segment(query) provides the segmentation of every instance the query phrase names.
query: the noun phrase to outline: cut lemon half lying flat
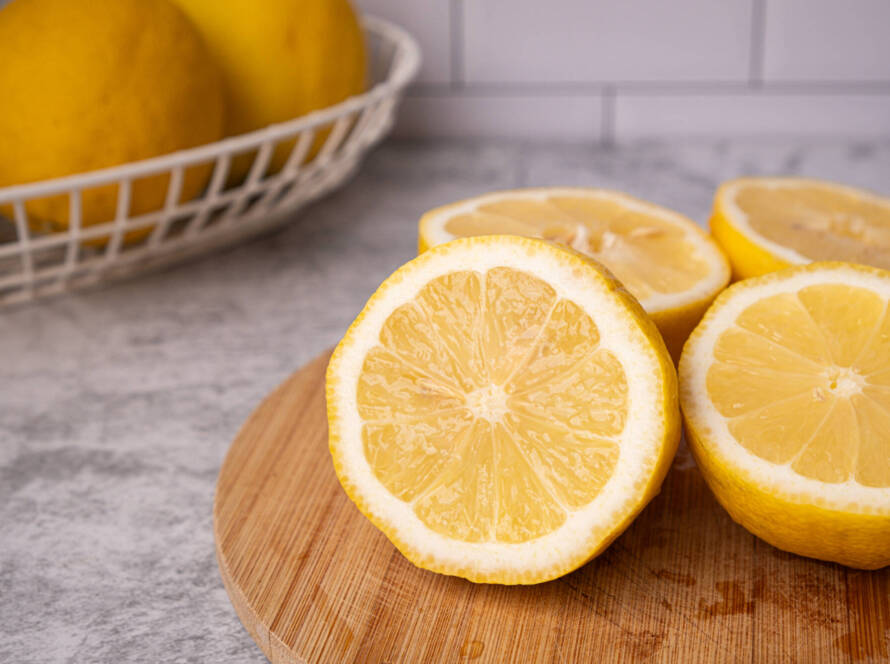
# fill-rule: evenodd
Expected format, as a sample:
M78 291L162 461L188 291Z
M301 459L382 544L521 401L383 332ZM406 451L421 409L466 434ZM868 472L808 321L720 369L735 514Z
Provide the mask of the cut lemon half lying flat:
M689 340L680 361L681 401L690 447L717 498L738 523L780 549L869 570L890 564L890 279L890 272L844 263L815 263L736 283L719 296Z
M797 178L742 178L723 183L716 193L713 214L710 222L712 233L728 256L736 279L746 278L813 261L835 260L852 262L890 269L890 200L859 189L823 181Z
M400 268L378 288L336 349L326 372L330 448L339 481L355 504L416 566L481 582L528 584L552 579L578 567L605 548L657 492L677 447L679 427L675 371L660 336L639 306L607 272L592 261L542 241L510 236L467 238L434 248Z
M658 327L672 356L677 360L685 340L715 296L729 281L729 265L717 246L694 222L674 212L618 192L588 188L538 188L492 193L435 209L422 216L419 225L419 251L460 237L507 233L556 241L594 258L608 268L639 301Z

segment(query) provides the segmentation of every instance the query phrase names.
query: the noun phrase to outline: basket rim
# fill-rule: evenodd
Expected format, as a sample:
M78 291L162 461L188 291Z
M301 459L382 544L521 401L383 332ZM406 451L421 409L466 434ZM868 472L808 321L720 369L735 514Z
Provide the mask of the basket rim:
M7 204L151 175L214 160L224 153L242 152L257 147L269 140L278 140L329 123L346 114L366 107L383 99L396 96L412 81L420 67L422 57L418 43L412 35L399 25L376 16L366 14L361 16L361 21L366 32L375 34L394 45L393 62L386 78L359 95L352 96L334 105L282 122L269 125L263 128L194 147L140 160L94 170L0 188L0 204Z

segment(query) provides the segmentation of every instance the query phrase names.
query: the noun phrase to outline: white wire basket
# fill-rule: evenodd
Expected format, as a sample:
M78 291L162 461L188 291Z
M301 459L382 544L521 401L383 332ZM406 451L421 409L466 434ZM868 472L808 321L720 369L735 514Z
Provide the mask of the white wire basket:
M317 112L259 130L184 151L96 171L0 189L0 210L12 210L12 219L0 219L0 308L156 269L249 238L293 219L296 210L348 180L368 150L391 129L399 100L420 66L420 52L414 39L397 25L367 15L363 20L370 61L370 87L367 92ZM36 233L26 211L27 201L60 195L67 197L69 214L68 227L60 232ZM82 226L82 192L104 185L117 185L116 215L111 222ZM161 174L169 175L164 206L147 214L130 216L130 199L134 182ZM212 164L212 174L202 195L181 203L183 175L191 166ZM246 178L235 186L225 186L233 157L252 153L256 154ZM266 173L276 147L290 142L294 145L283 167L276 173Z

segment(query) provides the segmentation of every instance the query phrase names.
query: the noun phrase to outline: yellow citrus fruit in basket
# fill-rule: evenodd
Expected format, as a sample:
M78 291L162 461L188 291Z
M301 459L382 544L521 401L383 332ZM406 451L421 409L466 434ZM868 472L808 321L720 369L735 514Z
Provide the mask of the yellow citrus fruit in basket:
M854 262L890 270L890 200L866 191L830 182L799 178L741 178L724 183L717 191L710 225L713 235L729 257L734 278L742 279L813 261L836 260Z
M20 184L122 164L214 141L222 137L223 105L221 79L201 38L183 13L166 0L15 0L0 10L0 42L3 52L0 80L3 102L0 106L0 186ZM25 208L39 230L65 230L69 222L69 202L65 194L29 202ZM164 204L169 176L165 174L134 180L129 211L134 216L156 210ZM113 220L117 204L116 184L82 191L82 224L87 225ZM210 172L209 166L188 170L184 179L181 200L199 195Z
M618 192L591 188L533 188L520 190L496 192L437 208L422 216L419 226L419 251L459 237L505 233L542 238L558 242L594 258L608 268L640 302L657 325L674 360L678 360L684 342L712 300L729 282L729 269L725 258L711 239L692 220L672 211Z
M348 0L264 0L261 4L251 0L175 0L199 27L223 73L227 104L226 132L230 135L240 134L292 119L335 104L363 91L366 84L366 56L363 32ZM234 160L231 169L231 180L242 178L250 167L253 155L245 155ZM293 140L276 148L270 167L270 173L279 170L289 154ZM320 145L320 139L315 144L314 153Z
M479 582L530 584L558 577L582 565L604 549L658 491L678 444L679 423L674 366L654 325L631 296L605 269L590 259L539 240L510 236L465 238L431 249L398 270L378 288L336 349L326 372L330 449L340 482L361 511L417 566Z
M890 564L890 292L890 272L854 264L818 262L739 282L722 293L689 339L680 362L681 403L685 419L688 442L709 485L732 517L753 533L782 550L869 570Z

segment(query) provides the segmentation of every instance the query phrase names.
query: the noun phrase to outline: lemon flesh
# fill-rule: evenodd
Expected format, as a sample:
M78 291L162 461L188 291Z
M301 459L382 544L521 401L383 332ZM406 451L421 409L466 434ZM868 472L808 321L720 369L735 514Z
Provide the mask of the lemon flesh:
M890 330L886 300L868 289L846 285L826 284L805 287L796 292L771 296L743 310L734 326L718 337L714 361L707 374L708 393L736 440L749 451L770 462L786 465L802 476L829 483L852 481L868 486L890 487L890 426L890 353L873 345L886 345Z
M793 178L743 178L723 184L716 196L711 226L715 236L729 257L736 277L746 278L793 265L817 261L846 261L890 269L890 200L861 190L828 182Z
M890 273L837 263L817 263L738 284L720 297L692 337L681 361L682 396L692 446L715 490L738 521L780 548L863 568L890 564L890 534ZM748 485L745 496L732 496L734 488ZM868 532L872 542L858 542Z
M497 267L485 273L456 271L426 284L412 303L401 306L387 319L381 334L381 345L370 352L359 380L357 400L362 419L365 454L377 477L394 495L411 503L414 511L428 527L447 536L466 541L521 542L553 531L566 520L567 511L592 501L611 474L619 451L615 436L622 432L628 409L627 382L622 368L610 351L598 348L597 326L576 304L561 298L546 283L518 270Z
M421 251L452 238L505 233L554 241L595 259L607 267L639 301L656 322L674 359L678 359L682 345L708 305L729 280L729 268L719 249L693 222L673 212L617 192L578 188L542 188L493 193L437 209L425 214L420 223L419 246Z
M601 268L583 258L538 241L502 236L460 240L437 248L405 266L383 284L333 354L327 380L331 450L341 483L358 506L411 560L425 568L486 582L535 583L573 570L608 545L658 489L676 446L678 434L672 365L657 332L635 302Z

